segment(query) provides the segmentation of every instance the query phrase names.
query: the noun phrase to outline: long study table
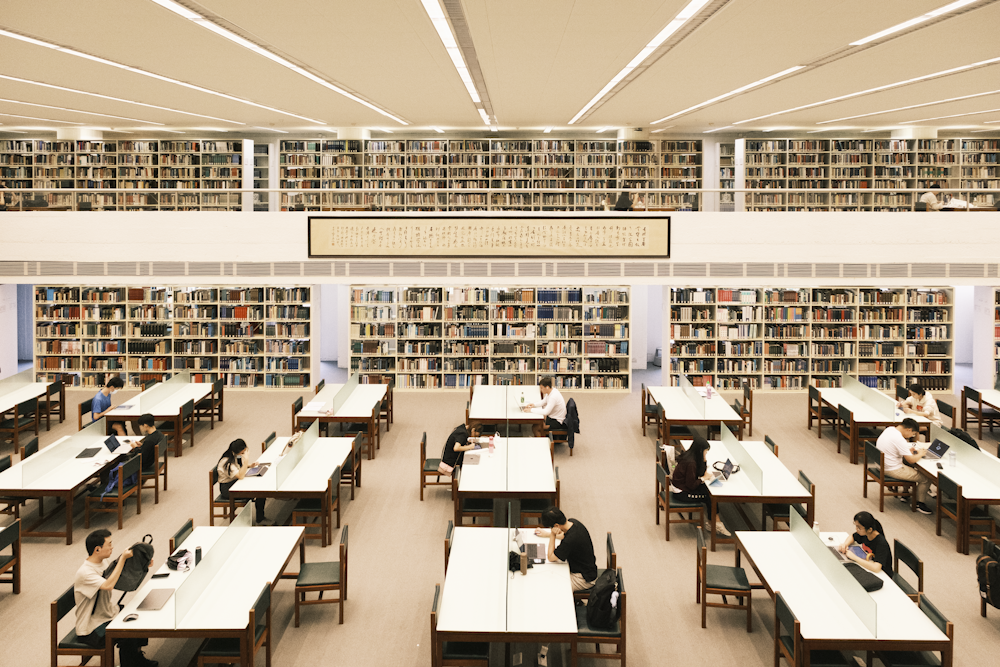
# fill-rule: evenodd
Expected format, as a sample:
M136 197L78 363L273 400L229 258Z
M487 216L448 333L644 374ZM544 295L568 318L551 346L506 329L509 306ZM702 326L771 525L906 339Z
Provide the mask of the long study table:
M694 403L683 387L646 386L655 403L662 405L664 422L661 426L661 439L665 442L665 434L669 434L671 425L700 426L716 426L721 422L728 426L738 426L738 438L743 439L744 420L714 389L710 398L706 398L698 394L704 406Z
M545 418L540 414L527 410L522 410L522 406L530 403L537 404L542 400L539 388L535 386L511 386L475 385L469 411L469 420L471 425L495 425L499 428L500 424L542 424Z
M379 416L381 403L390 390L389 385L383 384L362 384L355 382L327 385L306 404L303 409L296 414L296 427L303 421L310 422L317 421L321 423L368 423L368 431L373 438L368 447L368 459L373 458L376 449L380 447L380 439ZM315 406L323 404L321 409L306 409L310 406Z
M211 394L213 387L212 383L193 383L189 381L189 373L185 371L177 374L166 382L158 384L117 406L105 414L108 430L113 422L130 420L134 422L143 414L149 413L157 420L171 420L174 424L172 435L174 446L174 457L182 457L182 408L189 400L196 404Z

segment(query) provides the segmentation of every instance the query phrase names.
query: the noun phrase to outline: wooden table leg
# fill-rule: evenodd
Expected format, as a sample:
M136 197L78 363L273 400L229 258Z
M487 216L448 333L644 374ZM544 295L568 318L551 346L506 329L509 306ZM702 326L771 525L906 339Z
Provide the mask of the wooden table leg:
M66 500L66 545L72 545L73 521L73 492L72 490L67 493Z
M183 443L182 424L182 419L179 411L177 416L174 419L174 431L176 440L175 443L175 453L178 457L182 456Z
M710 542L710 548L712 552L716 552L716 539L717 533L715 529L716 522L721 520L718 514L718 504L716 499L713 495L711 498L711 518L709 523L711 535Z
M229 506L230 504L229 513L229 518L231 524L235 518L236 500L232 494L230 494L229 499Z

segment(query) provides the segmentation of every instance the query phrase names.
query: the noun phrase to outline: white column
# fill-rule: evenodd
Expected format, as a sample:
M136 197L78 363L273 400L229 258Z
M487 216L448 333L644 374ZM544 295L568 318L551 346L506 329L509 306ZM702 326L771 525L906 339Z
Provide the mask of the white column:
M648 295L649 285L630 285L631 302L629 313L631 341L630 346L631 366L633 370L647 368L647 341Z
M745 168L746 149L745 146L746 140L742 138L735 140L734 157L734 186L738 190L746 187ZM734 192L734 212L742 212L746 211L746 207L745 203L746 197L745 193L739 192Z
M662 386L670 386L671 364L671 348L670 344L671 340L670 312L671 300L671 295L670 286L663 284L662 289L661 318L662 325L661 330L661 344L663 352L662 361L661 382Z
M18 367L17 291L17 285L13 284L0 285L0 379L16 374Z
M994 288L990 286L976 286L974 289L972 327L973 365L973 386L982 389L993 388L995 379L994 340L994 330L996 325L994 319L995 304L994 299ZM960 394L962 387L955 386L955 393Z
M349 368L350 364L350 319L349 315L350 301L349 284L337 284L335 288L335 296L334 306L336 314L335 328L337 335L338 368Z
M242 139L242 190L241 199L242 211L246 213L252 213L254 209L253 204L253 191L254 181L253 177L254 171L254 141L251 139Z
M267 188L280 188L280 139L275 139L268 143L268 171ZM280 211L280 193L270 191L267 195L269 213L270 212Z
M720 179L720 145L718 141L703 141L702 185L704 189L718 188ZM702 211L710 211L715 212L719 210L719 193L710 193L703 193Z

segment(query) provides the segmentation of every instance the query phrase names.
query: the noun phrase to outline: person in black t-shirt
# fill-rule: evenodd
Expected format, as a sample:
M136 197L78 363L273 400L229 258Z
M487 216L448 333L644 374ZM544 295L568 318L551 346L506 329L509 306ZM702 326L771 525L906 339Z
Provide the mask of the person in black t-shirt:
M857 513L854 517L854 521L856 532L845 540L839 549L844 554L852 561L857 563L862 567L872 572L885 572L891 576L893 571L891 550L883 532L880 522L873 517L871 513L864 511ZM848 551L848 548L853 545L861 546L868 554L867 559L863 559Z
M148 470L155 469L156 463L156 452L155 447L160 444L161 452L164 451L166 440L164 434L156 429L153 414L145 413L139 417L137 422L140 434L143 436L143 440L132 445L133 450L139 447L141 455L141 465L144 470Z
M468 429L464 423L457 426L449 436L445 446L439 470L443 474L451 474L455 467L462 466L465 451L473 450L477 446L468 443L468 437L479 437L479 426L474 426Z
M552 562L563 561L568 563L571 575L572 591L588 590L593 587L598 575L598 570L592 541L587 529L579 520L572 518L568 519L562 511L555 507L550 507L541 514L542 529L536 529L535 535L549 537L548 552L548 560ZM557 539L561 541L557 548L556 543Z

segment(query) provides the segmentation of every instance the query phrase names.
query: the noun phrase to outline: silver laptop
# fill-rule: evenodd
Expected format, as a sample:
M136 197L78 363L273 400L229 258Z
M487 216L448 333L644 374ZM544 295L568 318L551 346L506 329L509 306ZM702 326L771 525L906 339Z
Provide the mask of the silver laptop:
M518 530L515 535L515 542L520 550L526 553L527 557L531 559L543 559L547 557L547 545L533 542L525 543L522 535L522 531Z
M712 481L727 481L731 475L734 469L734 465L731 460L727 458L726 462L725 462L721 471L716 470L712 472L716 478Z
M175 589L171 588L152 589L137 607L138 610L160 610L174 594Z

